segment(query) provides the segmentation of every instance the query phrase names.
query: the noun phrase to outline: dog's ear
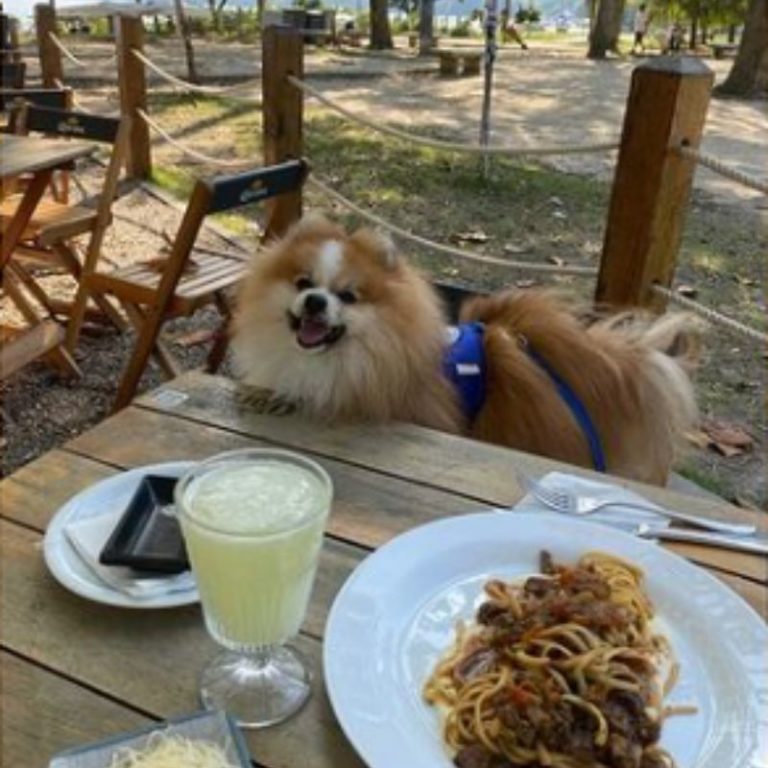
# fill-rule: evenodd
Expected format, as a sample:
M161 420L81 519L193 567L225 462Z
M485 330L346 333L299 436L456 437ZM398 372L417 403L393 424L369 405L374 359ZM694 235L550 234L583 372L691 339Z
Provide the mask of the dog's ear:
M366 252L374 256L385 269L390 270L395 269L398 264L398 255L396 246L393 240L384 231L367 228L363 228L358 230L352 235L350 239Z

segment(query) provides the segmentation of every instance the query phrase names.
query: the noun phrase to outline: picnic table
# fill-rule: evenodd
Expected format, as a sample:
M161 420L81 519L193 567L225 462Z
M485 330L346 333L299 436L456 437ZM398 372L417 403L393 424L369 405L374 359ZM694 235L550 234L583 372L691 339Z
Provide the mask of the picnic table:
M41 554L41 538L53 514L72 494L125 469L162 461L200 459L221 451L267 444L300 451L319 460L332 476L336 496L308 615L296 645L308 657L316 679L315 693L301 713L280 726L247 733L252 759L265 768L361 768L362 763L338 726L324 691L321 654L324 625L332 601L346 578L368 553L397 534L432 520L517 502L523 494L514 477L516 467L533 476L557 469L592 474L533 456L410 425L326 427L308 424L296 415L260 415L240 402L233 381L192 372L135 401L133 405L63 446L42 456L0 483L0 549L3 561L1 641L3 734L3 765L7 768L44 768L55 751L197 709L197 678L214 649L197 606L161 611L117 609L86 601L62 589L47 572ZM669 548L706 568L742 596L765 618L768 614L768 559L695 545L676 543ZM692 513L754 523L766 530L765 516L718 501L624 482L654 501Z
M30 176L22 197L12 217L3 223L0 256L0 269L3 275L3 288L28 324L26 328L18 332L6 328L2 329L3 348L0 357L0 378L5 377L29 361L45 354L52 353L61 369L71 375L79 375L79 369L63 345L65 334L63 327L50 318L44 316L26 299L19 283L25 281L15 274L10 261L56 169L68 167L76 160L92 154L96 146L89 142L5 134L0 136L0 179L4 195L13 189L17 179L26 173Z

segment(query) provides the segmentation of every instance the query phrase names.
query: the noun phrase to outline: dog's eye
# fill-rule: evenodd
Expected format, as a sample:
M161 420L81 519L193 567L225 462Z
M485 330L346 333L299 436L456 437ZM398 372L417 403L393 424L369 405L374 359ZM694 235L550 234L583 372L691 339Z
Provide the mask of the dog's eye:
M295 280L295 286L297 290L302 291L307 290L315 286L312 280L306 276L301 276Z
M351 304L355 303L358 299L357 295L353 291L349 290L344 290L337 293L339 300L346 304Z

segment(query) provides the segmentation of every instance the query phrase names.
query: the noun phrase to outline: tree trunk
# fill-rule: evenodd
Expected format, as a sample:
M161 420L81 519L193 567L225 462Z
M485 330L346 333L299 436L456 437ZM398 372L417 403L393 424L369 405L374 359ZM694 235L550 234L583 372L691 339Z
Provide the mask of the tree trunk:
M698 33L698 15L696 14L691 17L691 23L689 41L689 49L694 50L696 49Z
M211 17L212 26L215 31L219 31L219 16L217 8L217 4L216 0L208 0L209 8L210 13Z
M604 59L608 51L618 51L618 40L621 29L621 24L624 7L624 0L600 0L595 21L590 33L588 59Z
M388 5L387 0L370 0L370 22L371 26L370 43L370 47L375 50L392 49L393 44L388 14Z
M184 11L182 0L174 0L174 4L177 20L177 25L183 42L187 67L187 75L190 82L197 83L198 81L194 59L194 52L191 39L191 34L187 17Z
M419 23L419 55L424 55L429 53L434 47L434 4L435 0L421 0L420 6Z
M266 4L266 0L257 0L257 11L258 23L259 29L262 29L263 18Z
M755 95L759 90L766 90L766 84L761 72L766 71L766 59L768 55L768 0L750 0L741 41L736 58L727 79L714 90L717 94L747 97Z

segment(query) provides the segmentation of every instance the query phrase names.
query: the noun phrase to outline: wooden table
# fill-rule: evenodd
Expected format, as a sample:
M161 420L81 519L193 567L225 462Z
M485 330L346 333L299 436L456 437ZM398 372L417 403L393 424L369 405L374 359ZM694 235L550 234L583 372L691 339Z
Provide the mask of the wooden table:
M40 200L49 184L54 171L94 152L96 147L90 142L1 134L0 139L0 178L4 195L21 174L32 175L12 219L3 225L0 259L3 281L3 288L28 323L26 332L5 337L0 358L0 379L4 378L31 360L48 353L52 354L54 361L65 374L79 375L79 370L73 359L63 346L65 335L64 329L52 319L42 315L26 297L20 286L21 280L9 262Z
M327 428L312 426L293 416L261 416L238 405L232 382L193 372L173 381L59 449L50 452L1 482L2 620L0 624L2 675L2 765L6 768L45 768L52 752L198 708L196 678L215 647L206 634L198 607L161 611L118 610L84 600L62 589L46 571L41 554L42 535L55 510L76 492L121 470L149 463L206 457L219 451L263 444L279 445L314 455L329 471L335 484L336 498L309 612L297 644L310 660L317 679L315 694L302 712L284 725L247 734L253 758L258 765L279 768L360 768L362 764L338 727L323 689L321 646L327 613L337 591L356 565L372 550L400 532L430 520L516 502L523 495L514 478L515 467L533 475L564 467L557 463L412 426ZM669 547L703 565L743 597L765 618L768 606L768 559L690 545ZM766 516L703 499L629 483L654 500L700 515L718 515L757 524L766 531Z

